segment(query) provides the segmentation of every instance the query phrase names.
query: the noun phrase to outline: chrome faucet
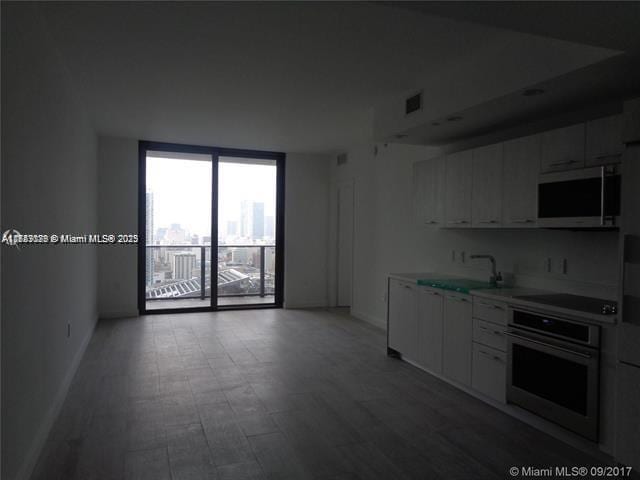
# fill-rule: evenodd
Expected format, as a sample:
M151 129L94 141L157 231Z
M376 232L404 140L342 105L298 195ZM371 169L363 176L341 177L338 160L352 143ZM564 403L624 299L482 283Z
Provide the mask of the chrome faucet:
M492 274L489 280L490 284L497 287L498 281L502 281L502 277L500 273L497 273L496 268L496 263L495 259L492 255L482 254L478 254L474 255L470 255L470 259L475 259L484 258L488 259L491 263Z

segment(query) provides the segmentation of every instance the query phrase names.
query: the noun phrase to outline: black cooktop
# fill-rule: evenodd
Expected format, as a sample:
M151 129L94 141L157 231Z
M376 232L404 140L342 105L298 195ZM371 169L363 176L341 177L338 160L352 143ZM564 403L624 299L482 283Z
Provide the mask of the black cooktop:
M595 314L603 314L607 315L617 313L617 302L613 301L589 297L567 294L543 294L541 295L531 295L515 296L514 298L558 307Z

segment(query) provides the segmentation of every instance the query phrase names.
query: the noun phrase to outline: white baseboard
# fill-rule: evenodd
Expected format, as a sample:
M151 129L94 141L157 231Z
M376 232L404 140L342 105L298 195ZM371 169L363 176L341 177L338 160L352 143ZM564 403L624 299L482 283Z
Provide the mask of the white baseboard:
M356 309L351 309L351 315L356 318L371 324L379 328L386 330L386 320L366 314L360 311L354 310Z
M24 461L14 480L28 480L31 476L51 430L61 410L74 377L88 345L92 337L98 321L96 317L90 330L82 341L80 346L56 394L48 411L45 415L43 420L34 438Z
M321 302L299 303L285 303L283 304L283 308L288 309L294 309L317 308L327 308L328 306L326 302Z
M139 313L136 309L135 311L123 312L105 312L99 314L99 320L105 319L116 319L123 318L138 317Z

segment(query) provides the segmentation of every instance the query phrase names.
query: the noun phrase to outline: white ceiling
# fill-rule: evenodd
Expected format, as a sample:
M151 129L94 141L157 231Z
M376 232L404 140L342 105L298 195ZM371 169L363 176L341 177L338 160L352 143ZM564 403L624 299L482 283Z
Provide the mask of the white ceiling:
M536 83L609 58L618 51L538 37L529 34L482 26L373 3L254 2L136 3L114 2L60 3L52 2L39 4L51 34L89 108L99 133L152 140L301 152L338 151L357 142L371 138L373 107L407 90L421 87L430 79L440 86L461 77L470 79L462 88L475 89L473 79L486 60L495 65L505 46L518 47L518 62L507 61L495 75L497 79L522 72L533 72ZM446 101L440 101L439 108L446 110ZM443 96L437 90L432 97Z
M404 8L429 15L435 15L478 23L506 29L560 39L578 43L609 48L629 52L640 50L640 37L638 30L640 23L640 1L574 1L557 2L549 1L506 1L494 2L472 1L405 1L383 2L400 8Z

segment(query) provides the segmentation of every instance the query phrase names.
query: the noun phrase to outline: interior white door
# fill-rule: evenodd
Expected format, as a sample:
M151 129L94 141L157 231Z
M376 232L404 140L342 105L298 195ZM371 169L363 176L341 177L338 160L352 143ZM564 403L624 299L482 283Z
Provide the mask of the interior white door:
M351 306L352 290L352 270L354 215L354 191L353 182L341 184L338 188L338 217L337 240L337 306Z

